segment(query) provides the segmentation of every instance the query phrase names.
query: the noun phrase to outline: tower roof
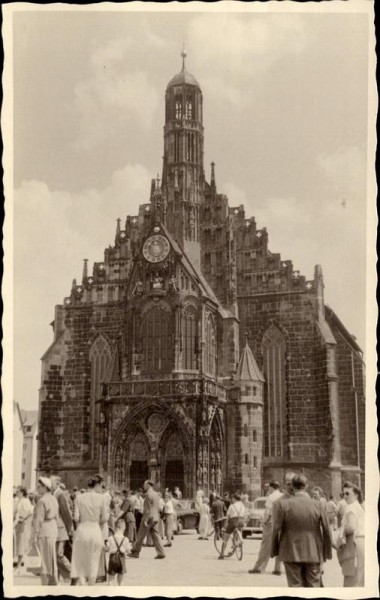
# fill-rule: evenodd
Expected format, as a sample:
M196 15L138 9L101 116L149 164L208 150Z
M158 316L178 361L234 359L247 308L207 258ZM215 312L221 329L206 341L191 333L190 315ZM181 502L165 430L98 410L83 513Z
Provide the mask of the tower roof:
M253 354L248 344L248 342L246 339L246 343L241 355L235 377L235 380L240 381L258 381L265 382L264 378L257 364Z
M185 59L187 55L186 51L184 49L181 53L182 59L182 67L181 71L172 78L168 83L167 88L178 85L187 84L196 86L201 89L199 84L195 77L190 73L186 70L185 63Z

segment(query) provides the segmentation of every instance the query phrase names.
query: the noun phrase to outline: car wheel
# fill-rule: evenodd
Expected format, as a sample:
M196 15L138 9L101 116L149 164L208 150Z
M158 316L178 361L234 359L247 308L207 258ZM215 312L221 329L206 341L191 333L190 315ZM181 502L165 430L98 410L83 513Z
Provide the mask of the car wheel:
M183 523L182 519L178 518L180 519L177 519L177 533L180 534L182 532L183 528Z
M249 535L248 532L242 532L242 535L243 539L246 539L248 536Z

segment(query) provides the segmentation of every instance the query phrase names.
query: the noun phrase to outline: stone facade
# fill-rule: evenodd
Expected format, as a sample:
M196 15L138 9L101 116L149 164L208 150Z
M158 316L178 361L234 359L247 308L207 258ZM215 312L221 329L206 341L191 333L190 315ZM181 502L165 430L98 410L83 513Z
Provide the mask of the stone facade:
M152 180L149 202L141 205L137 216L128 216L123 226L118 218L114 244L105 249L103 261L95 263L90 274L85 259L81 284L74 280L70 295L56 308L53 343L42 359L38 472L59 472L69 484L83 486L89 473L103 471L112 487L137 487L150 476L163 487L180 486L185 496L193 496L198 487L210 490L240 489L253 497L261 495L265 481L273 477L280 479L288 469L302 470L312 483L321 484L327 493L339 493L342 477L363 483L365 411L362 352L331 309L324 304L322 269L316 266L313 280L307 281L291 264L269 250L267 229L258 229L254 218L246 218L243 206L230 207L226 196L217 192L215 166L212 162L210 184L206 181L203 163L202 91L196 79L186 71L184 55L182 71L168 83L165 98L164 157L162 177Z

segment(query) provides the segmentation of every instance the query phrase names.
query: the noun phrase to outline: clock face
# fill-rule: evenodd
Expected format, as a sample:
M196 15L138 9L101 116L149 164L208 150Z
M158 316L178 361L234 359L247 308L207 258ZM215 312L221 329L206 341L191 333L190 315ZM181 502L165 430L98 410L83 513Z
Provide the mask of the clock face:
M153 235L146 240L143 247L143 255L147 261L153 263L157 263L165 259L169 253L170 247L168 240L164 236L160 235Z

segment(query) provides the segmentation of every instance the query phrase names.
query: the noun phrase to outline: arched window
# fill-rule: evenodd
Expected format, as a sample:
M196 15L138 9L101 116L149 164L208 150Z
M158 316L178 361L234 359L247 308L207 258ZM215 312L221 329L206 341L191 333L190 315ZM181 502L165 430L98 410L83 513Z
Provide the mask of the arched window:
M111 357L111 350L109 344L101 334L95 341L91 347L89 355L91 366L91 386L90 409L90 423L91 457L96 456L96 446L95 442L96 426L99 416L99 405L96 401L100 399L101 388L100 385L105 378L109 365Z
M175 96L175 118L178 120L182 118L182 95L179 94Z
M197 369L196 360L196 342L197 324L196 311L194 307L185 307L182 317L182 369L193 370Z
M264 419L264 455L270 457L282 457L286 456L287 433L286 426L286 391L285 362L286 342L280 330L272 324L265 334L262 341L263 355L263 366L266 383L265 388Z
M186 97L185 110L185 118L191 120L193 117L193 109L192 111L193 105L192 97L191 95L187 95Z
M159 307L155 307L149 311L144 320L142 327L141 339L142 343L142 364L141 373L161 372L169 373L172 369L173 347L172 341L173 339L172 328L168 313Z
M212 376L215 376L216 368L216 338L215 325L213 319L210 314L206 323L206 360L205 369L206 373Z

